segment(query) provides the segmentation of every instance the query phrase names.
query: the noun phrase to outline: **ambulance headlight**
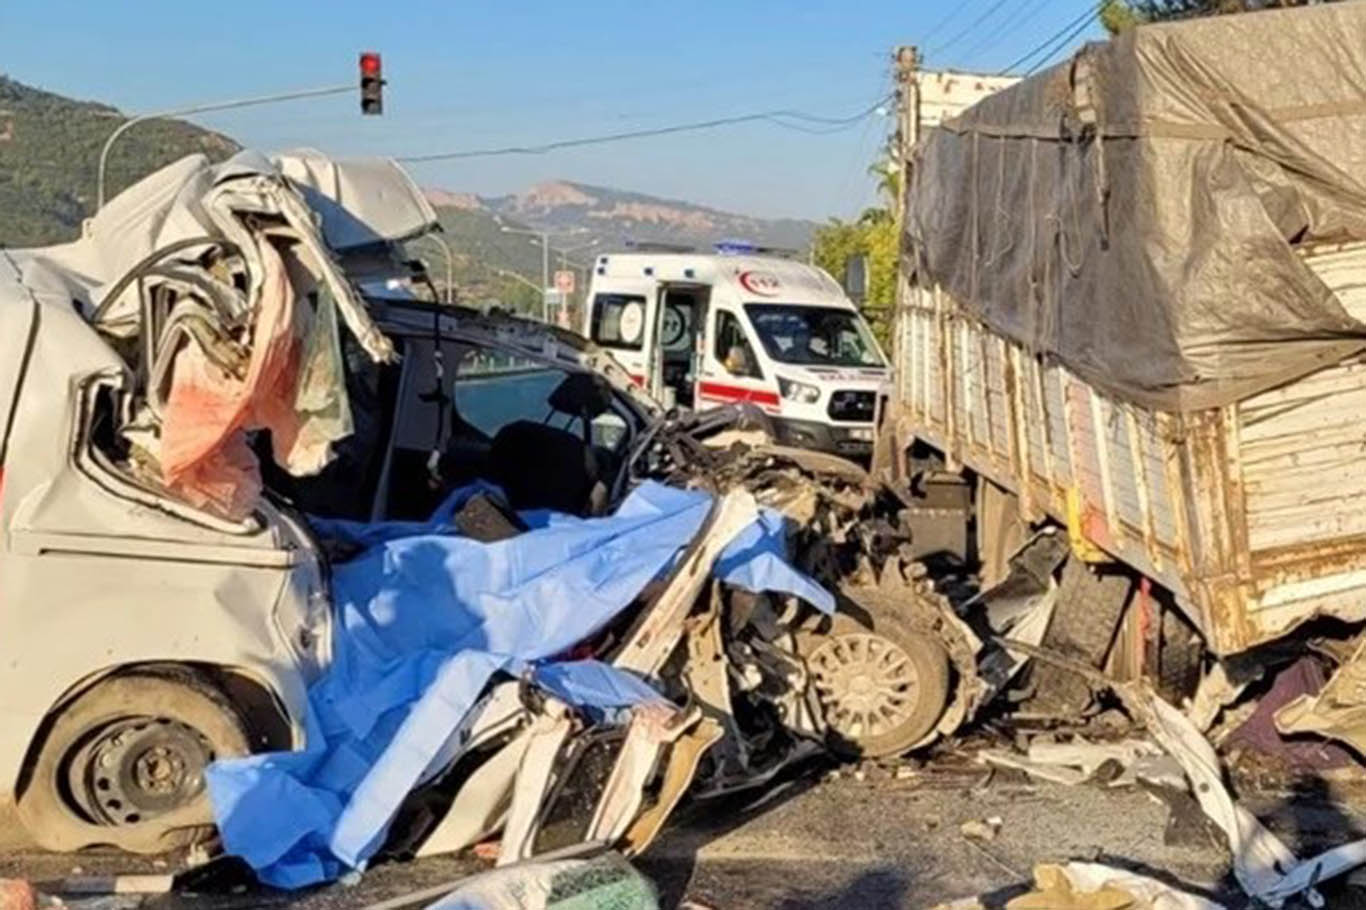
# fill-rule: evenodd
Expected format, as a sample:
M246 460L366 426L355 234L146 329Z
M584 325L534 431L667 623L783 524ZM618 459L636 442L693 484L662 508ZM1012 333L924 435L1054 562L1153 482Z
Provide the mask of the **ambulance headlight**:
M804 404L816 404L820 398L820 389L815 386L779 376L777 379L781 396L785 399Z

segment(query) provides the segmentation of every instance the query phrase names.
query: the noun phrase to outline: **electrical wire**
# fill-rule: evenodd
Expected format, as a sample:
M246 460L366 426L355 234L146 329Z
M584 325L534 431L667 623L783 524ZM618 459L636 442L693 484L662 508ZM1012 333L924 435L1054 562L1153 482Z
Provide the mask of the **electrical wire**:
M537 155L563 149L605 144L621 141L706 130L747 123L766 122L784 128L815 135L825 135L850 128L870 116L890 100L889 95L881 98L873 105L851 116L834 118L815 115L793 110L773 110L675 125L554 141L533 145L500 147L432 153L418 155L396 156L395 160L404 163L414 163L512 155ZM802 123L822 124L825 128L806 126Z
M946 41L928 50L928 54L932 55L941 52L954 45L969 35L1002 7L1008 0L995 0L978 18Z
M926 43L943 31L963 10L969 4L963 4L954 7L947 16L942 19L919 39L922 44Z
M1054 48L1032 66L1024 75L1029 76L1050 62L1061 52L1067 49L1071 42L1095 21L1101 14L1103 6L1097 8L1094 12L1060 40Z
M1055 33L1031 50L999 71L997 75L1009 75L1014 70L1039 54L1052 48L1050 55L1057 52L1056 43L1064 44L1082 30L1100 15L1108 0L1101 0L1099 4L1089 7L1079 16L1070 21Z
M1025 2L1010 15L1004 18L998 26L985 34L982 40L963 53L962 59L971 59L983 51L994 45L1004 34L1021 26L1033 18L1048 0L1025 0Z

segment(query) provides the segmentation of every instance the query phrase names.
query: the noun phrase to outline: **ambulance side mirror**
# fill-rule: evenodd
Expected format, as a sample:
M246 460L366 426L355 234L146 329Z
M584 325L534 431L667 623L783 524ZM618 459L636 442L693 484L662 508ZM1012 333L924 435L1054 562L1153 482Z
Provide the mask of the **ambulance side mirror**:
M867 295L868 260L867 254L855 254L846 261L843 288L847 296L856 303L863 303Z

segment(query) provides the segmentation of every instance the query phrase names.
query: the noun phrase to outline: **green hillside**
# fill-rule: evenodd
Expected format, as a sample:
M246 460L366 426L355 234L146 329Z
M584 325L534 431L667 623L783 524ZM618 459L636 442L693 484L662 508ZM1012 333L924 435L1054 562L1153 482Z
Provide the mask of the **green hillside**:
M91 213L95 199L96 169L100 147L125 116L109 105L71 100L0 76L0 245L18 247L48 244L76 239L81 221ZM203 152L218 161L238 149L229 138L182 121L151 121L132 128L116 143L110 156L106 192L110 196L159 167L193 152Z
M469 210L438 206L437 210L445 237L454 254L454 282L461 302L471 305L481 305L496 301L502 306L522 312L539 312L539 295L535 288L507 275L511 272L538 285L541 271L541 251L527 237L504 233L494 215L486 210ZM410 253L425 260L436 279L444 281L445 260L430 243L415 243ZM558 263L552 258L552 270Z

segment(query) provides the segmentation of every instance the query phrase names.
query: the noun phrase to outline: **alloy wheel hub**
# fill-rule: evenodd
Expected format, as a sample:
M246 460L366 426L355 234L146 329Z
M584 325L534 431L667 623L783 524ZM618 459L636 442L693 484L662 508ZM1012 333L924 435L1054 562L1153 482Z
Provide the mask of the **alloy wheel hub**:
M825 712L827 723L839 734L854 740L885 734L908 719L914 710L920 693L920 683L914 664L905 650L889 640L871 633L853 633L830 637L812 653L809 661L817 693Z

